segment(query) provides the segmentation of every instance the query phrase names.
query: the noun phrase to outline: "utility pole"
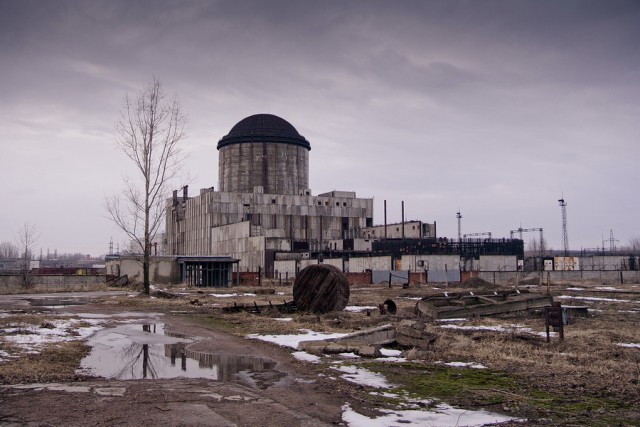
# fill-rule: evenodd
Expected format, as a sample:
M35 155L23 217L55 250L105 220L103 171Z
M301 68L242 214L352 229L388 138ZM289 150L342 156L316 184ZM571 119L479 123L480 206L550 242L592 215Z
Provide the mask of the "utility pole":
M563 243L563 247L564 257L568 257L569 248L567 228L567 217L566 208L567 204L563 197L558 200L562 215L562 223Z
M458 240L461 241L462 239L461 226L461 222L462 216L459 210L456 215L457 219L458 233Z

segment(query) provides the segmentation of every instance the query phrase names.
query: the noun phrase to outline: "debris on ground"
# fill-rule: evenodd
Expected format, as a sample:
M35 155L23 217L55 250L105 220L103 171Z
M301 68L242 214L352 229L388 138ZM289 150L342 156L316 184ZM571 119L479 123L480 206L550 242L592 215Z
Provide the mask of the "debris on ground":
M434 333L429 331L425 322L418 320L411 320L407 319L401 321L396 328L395 340L401 347L411 347L421 349L428 349L436 340L438 336Z
M446 292L438 295L427 296L418 301L415 308L416 314L435 319L447 319L482 316L495 315L543 308L551 304L552 296L524 291L499 291L478 293L474 292L450 293Z
M293 288L293 295L294 301L299 310L319 314L343 310L348 304L350 292L350 286L346 275L336 267L326 264L318 264L305 267L297 276Z

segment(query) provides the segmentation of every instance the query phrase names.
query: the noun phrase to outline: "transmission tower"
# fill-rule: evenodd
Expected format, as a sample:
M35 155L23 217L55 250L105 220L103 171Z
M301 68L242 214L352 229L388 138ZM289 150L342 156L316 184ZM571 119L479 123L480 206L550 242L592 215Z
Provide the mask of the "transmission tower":
M461 226L461 222L462 216L459 210L456 215L457 219L458 233L458 240L461 241L462 239Z
M561 209L562 217L562 222L563 244L563 248L564 256L566 257L568 256L569 248L567 228L567 217L566 208L567 204L563 198L558 200Z
M610 231L610 237L608 241L609 241L609 249L612 253L613 252L616 250L615 242L620 240L614 238L613 230L611 228Z

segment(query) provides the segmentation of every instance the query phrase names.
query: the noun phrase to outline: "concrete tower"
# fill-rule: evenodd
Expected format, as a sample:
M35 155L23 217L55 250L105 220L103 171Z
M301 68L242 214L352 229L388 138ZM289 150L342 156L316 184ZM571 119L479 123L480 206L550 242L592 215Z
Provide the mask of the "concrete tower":
M303 194L309 187L309 170L308 163L310 144L289 122L277 116L269 114L256 114L243 119L234 126L229 133L218 142L219 158L219 187L221 192L244 193L253 193L256 187L262 187L262 192L269 194Z

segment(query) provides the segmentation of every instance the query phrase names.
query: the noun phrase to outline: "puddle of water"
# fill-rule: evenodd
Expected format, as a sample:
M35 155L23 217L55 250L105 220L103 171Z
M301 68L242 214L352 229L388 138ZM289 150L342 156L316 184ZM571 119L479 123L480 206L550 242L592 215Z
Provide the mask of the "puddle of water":
M92 349L89 355L82 360L80 369L83 373L115 379L203 378L219 381L231 381L236 379L239 373L253 373L272 370L277 363L273 360L257 357L206 353L189 350L188 346L193 340L181 334L164 332L164 324L126 324L100 331L90 338L88 342Z

